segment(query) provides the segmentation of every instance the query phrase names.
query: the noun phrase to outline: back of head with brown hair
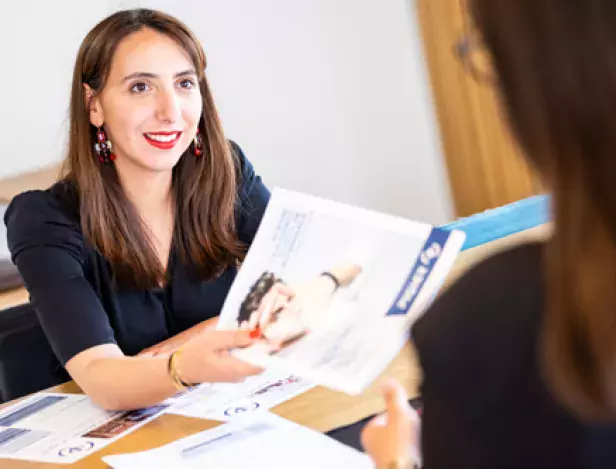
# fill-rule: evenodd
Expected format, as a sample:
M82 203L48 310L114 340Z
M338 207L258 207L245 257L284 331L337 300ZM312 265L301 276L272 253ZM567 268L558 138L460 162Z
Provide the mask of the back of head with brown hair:
M496 68L499 88L509 120L531 163L536 167L552 190L555 233L548 245L546 259L546 311L542 340L543 368L547 382L556 396L570 409L580 416L593 419L616 419L616 189L616 17L616 2L609 0L471 0L471 11Z

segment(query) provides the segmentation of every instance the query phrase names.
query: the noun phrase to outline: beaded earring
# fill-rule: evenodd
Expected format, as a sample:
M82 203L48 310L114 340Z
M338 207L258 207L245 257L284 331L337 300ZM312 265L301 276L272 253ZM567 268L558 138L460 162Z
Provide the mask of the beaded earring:
M102 127L99 127L96 133L96 141L94 144L94 148L99 160L101 164L109 164L115 161L116 157L112 150L112 144Z

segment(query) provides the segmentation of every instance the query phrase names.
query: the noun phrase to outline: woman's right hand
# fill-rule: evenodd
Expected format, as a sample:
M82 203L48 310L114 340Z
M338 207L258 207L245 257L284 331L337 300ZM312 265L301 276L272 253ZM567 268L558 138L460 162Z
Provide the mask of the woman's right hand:
M255 340L251 338L249 331L224 331L208 329L188 341L182 348L181 354L178 358L178 371L182 380L188 383L219 382L240 382L250 376L261 373L262 369L251 365L236 358L230 353L232 349L244 348L254 344Z

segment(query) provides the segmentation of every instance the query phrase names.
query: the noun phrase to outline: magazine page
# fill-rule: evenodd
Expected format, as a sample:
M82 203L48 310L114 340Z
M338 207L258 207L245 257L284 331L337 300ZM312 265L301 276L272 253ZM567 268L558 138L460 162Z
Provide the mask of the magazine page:
M425 309L438 291L463 243L464 233L442 231L429 225L285 190L275 189L256 237L225 302L217 327L229 330L240 328L258 331L264 338L252 347L233 352L240 358L261 367L289 372L319 384L352 394L360 393L395 356L406 339L409 327Z
M0 413L0 459L13 459L31 461L69 464L78 461L137 429L161 415L169 407L165 403L144 409L120 412L108 412L93 404L87 396L80 394L46 393L37 393L3 409Z
M373 469L374 465L368 456L352 448L319 433L269 413L254 414L178 440L157 448L142 452L104 456L103 461L114 469L146 468L151 469L189 468L242 469L248 467L252 469L286 469L290 467L297 469L337 469L346 467L356 469Z
M169 413L191 417L211 420L226 421L252 413L263 412L306 392L315 387L313 383L292 375L276 372L266 371L258 375L247 378L241 383L225 383L203 384L185 391L166 401L173 403L168 410Z

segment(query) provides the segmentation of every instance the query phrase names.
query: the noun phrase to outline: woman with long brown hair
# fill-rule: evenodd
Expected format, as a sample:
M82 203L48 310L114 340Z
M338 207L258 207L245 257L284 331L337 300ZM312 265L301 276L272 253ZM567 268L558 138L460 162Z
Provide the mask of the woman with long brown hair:
M96 25L83 41L76 60L71 97L68 153L62 179L46 191L29 191L14 198L5 216L11 254L26 284L43 329L57 357L75 381L95 402L108 409L138 408L157 403L191 383L235 381L260 371L230 356L228 350L252 343L249 332L215 332L211 322L219 313L238 266L254 236L270 195L239 147L225 139L205 74L206 61L202 46L185 25L170 16L152 10L138 9L118 12Z
M612 0L470 0L468 7L486 51L495 86L500 95L504 112L528 159L552 193L554 235L544 244L526 245L498 255L479 265L445 293L415 326L412 334L424 373L421 442L425 468L547 468L616 467L616 185L616 3ZM416 418L407 406L401 389L394 384L387 390L388 414L372 422L364 431L364 445L379 465L404 466L419 438L413 426Z

